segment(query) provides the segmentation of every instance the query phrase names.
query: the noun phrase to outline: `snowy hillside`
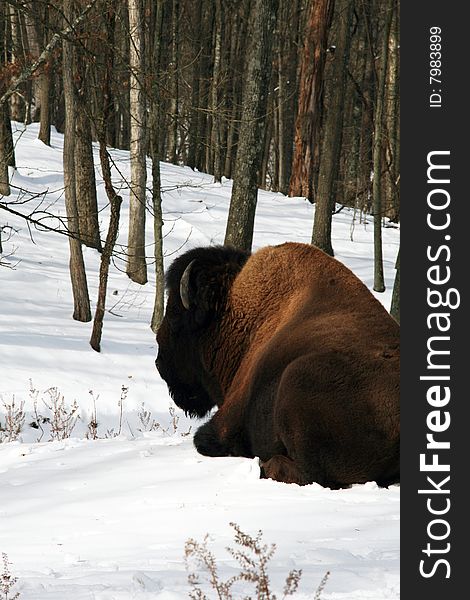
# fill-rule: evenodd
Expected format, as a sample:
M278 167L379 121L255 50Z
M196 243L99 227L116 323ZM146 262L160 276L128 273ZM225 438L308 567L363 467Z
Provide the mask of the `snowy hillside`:
M304 571L296 598L312 598L326 570L331 574L321 597L326 600L398 598L399 486L379 490L373 482L334 492L314 484L303 488L260 479L257 460L200 457L192 447L192 433L198 425L174 407L154 365L156 346L150 325L154 291L152 266L147 286L134 285L124 274L124 261L118 255L111 269L101 355L89 348L91 325L73 321L68 265L68 242L66 236L29 229L24 221L0 210L0 224L14 227L12 238L4 242L4 261L14 268L0 267L0 425L4 426L9 407L23 408L26 417L18 441L0 443L0 553L7 553L21 600L125 600L179 600L188 597L189 588L184 561L184 544L189 537L202 542L206 532L223 580L236 573L236 563L224 547L233 545L232 521L253 536L261 528L264 542L278 545L270 567L273 588L281 598L284 578L292 568ZM166 264L191 247L223 242L232 183L213 184L211 176L162 163ZM30 212L34 204L64 217L61 136L55 132L50 149L37 140L37 124L15 131L17 169L12 180L12 196L22 201L37 193L32 203L14 206L15 210ZM290 240L309 242L313 219L312 206L304 200L260 191L253 246L258 247ZM353 222L353 212L345 208L333 218L333 245L337 256L371 288L373 277L373 222ZM399 236L397 228L387 227L383 232L386 292L376 296L389 308ZM124 198L119 241L126 244L128 191L124 180L129 176L128 152L111 152L119 171L113 170L114 182ZM84 250L90 295L94 304L97 294L99 256L94 250ZM51 441L52 402L73 429L70 439ZM107 226L107 199L97 170L103 237ZM152 222L148 218L148 256L152 257ZM97 440L88 426L96 413ZM251 587L246 583L237 588L248 594ZM209 598L217 596L207 587Z

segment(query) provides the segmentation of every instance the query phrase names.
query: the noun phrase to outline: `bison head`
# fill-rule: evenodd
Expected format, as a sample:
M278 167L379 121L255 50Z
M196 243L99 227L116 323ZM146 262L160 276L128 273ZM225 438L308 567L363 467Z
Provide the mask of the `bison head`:
M190 416L202 417L222 400L219 384L210 374L211 348L218 334L218 327L232 282L248 258L248 253L228 247L214 247L210 248L197 248L189 251L175 260L167 272L166 281L168 297L165 315L157 334L158 350L156 366L160 374L167 384L174 402Z

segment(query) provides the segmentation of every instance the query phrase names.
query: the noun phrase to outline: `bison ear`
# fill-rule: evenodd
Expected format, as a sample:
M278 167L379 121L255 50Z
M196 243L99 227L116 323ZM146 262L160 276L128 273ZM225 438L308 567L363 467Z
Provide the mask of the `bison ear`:
M180 299L185 309L193 316L195 323L199 326L207 325L210 320L215 317L225 304L227 293L234 276L226 266L209 266L199 263L197 259L193 259L188 265L183 273L180 282Z

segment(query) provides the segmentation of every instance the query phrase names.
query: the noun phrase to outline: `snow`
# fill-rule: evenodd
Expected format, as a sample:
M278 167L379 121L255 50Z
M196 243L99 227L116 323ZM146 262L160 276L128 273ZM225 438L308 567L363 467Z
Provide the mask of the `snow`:
M236 562L224 548L234 545L231 521L253 536L261 528L264 542L278 546L270 564L271 586L282 596L283 582L290 569L303 569L297 599L312 598L326 570L331 573L321 597L326 600L378 600L399 598L399 486L381 489L373 482L334 492L314 484L303 487L259 479L258 461L238 458L207 458L195 453L191 437L198 424L173 407L166 388L153 365L157 347L149 323L153 309L152 224L148 218L149 284L141 287L125 277L123 256L116 258L111 269L101 354L89 347L91 325L73 321L68 265L68 242L66 236L29 229L23 220L0 211L0 225L8 224L18 230L4 245L3 260L15 268L0 267L0 423L4 425L7 405L24 403L26 420L18 441L0 443L0 552L7 553L21 600L125 600L181 600L190 592L184 560L184 544L189 537L202 542L206 532L223 580L237 572ZM213 184L211 176L162 162L166 265L189 247L223 242L232 181ZM51 149L37 140L38 125L15 126L17 170L12 177L12 198L49 192L31 202L64 217L61 135L53 132ZM255 227L254 248L289 240L309 242L314 209L306 200L260 191ZM333 217L333 245L337 256L371 288L373 279L373 223L369 217L364 224L346 208ZM52 417L48 405L55 394L69 413L76 400L78 419L69 439L50 441L50 425L37 430L28 425L39 417ZM399 237L396 227L383 228L386 293L376 295L389 309ZM129 164L127 152L113 150L115 184L124 198L119 243L126 244ZM84 250L91 302L97 298L99 256L94 250ZM106 231L108 211L95 148L102 233ZM85 437L95 406L99 440ZM251 590L247 582L238 588L245 596ZM29 212L29 203L13 208ZM216 593L206 586L210 599Z

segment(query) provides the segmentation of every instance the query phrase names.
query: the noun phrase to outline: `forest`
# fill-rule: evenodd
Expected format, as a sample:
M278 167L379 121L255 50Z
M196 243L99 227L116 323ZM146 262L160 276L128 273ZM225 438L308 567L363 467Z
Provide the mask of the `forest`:
M91 316L82 251L83 244L102 252L102 286L93 346L99 350L100 326L106 294L106 278L119 227L121 197L112 184L113 165L107 148L130 150L131 175L128 184L130 196L129 230L125 266L129 278L142 285L148 281L147 264L155 261L157 286L152 326L155 332L163 314L162 202L159 160L211 174L217 183L226 178L234 181L224 243L251 249L258 188L285 194L285 214L289 214L289 197L302 196L315 205L311 242L333 256L331 237L332 215L343 207L352 207L358 220L370 214L374 221L374 291L383 292L382 225L399 223L399 3L394 0L160 0L66 0L62 2L2 0L0 12L0 231L7 212L19 212L31 225L39 225L35 210L28 211L25 193L11 200L8 167L16 166L11 122L39 122L38 139L50 145L51 127L64 134L63 164L66 219L56 223L52 215L48 227L69 234L75 320L89 321ZM100 160L111 216L107 232L100 229L92 144L100 144ZM392 312L399 319L399 260ZM154 239L145 238L145 220L153 220ZM152 161L151 177L147 177L146 158Z

